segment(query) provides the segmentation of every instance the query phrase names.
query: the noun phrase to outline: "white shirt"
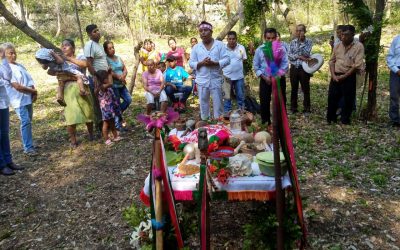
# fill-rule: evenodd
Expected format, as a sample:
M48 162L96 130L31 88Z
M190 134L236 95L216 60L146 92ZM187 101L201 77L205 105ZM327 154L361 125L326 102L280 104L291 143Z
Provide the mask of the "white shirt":
M91 40L85 44L84 51L84 56L87 58L93 58L93 67L96 71L103 70L107 70L108 66L107 57L103 47L98 43L92 40Z
M12 77L10 82L13 83L17 83L25 87L30 87L34 86L34 82L32 78L25 68L25 67L20 64L14 64L10 63L9 65L10 65L12 72ZM32 104L32 98L31 94L28 94L17 91L16 89L9 84L10 85L6 85L7 93L10 100L10 102L11 106L15 109L26 105Z
M210 50L207 50L203 43L203 42L196 44L192 49L189 62L190 67L194 70L196 70L196 83L200 86L210 88L210 89L221 88L223 80L222 68L226 66L230 63L230 59L227 53L226 49L225 44L218 40L214 39L213 44ZM210 57L211 60L219 63L219 66L208 67L204 66L198 69L197 68L197 64L205 59L206 57Z
M241 44L237 44L235 48L231 49L228 45L226 46L227 52L230 58L230 64L223 68L223 75L231 80L237 80L242 79L244 78L243 65L243 60L247 60L247 57L245 49Z
M10 82L12 75L12 71L8 63L7 59L3 58L2 63L0 66L0 109L7 109L9 105L9 98L7 94L6 86L10 84Z

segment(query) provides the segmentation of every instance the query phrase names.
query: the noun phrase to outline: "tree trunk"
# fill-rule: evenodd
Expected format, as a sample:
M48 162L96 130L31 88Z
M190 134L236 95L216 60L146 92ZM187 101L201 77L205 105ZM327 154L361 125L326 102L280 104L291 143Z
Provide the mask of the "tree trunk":
M206 16L205 5L205 0L202 0L202 20L206 20Z
M60 0L57 0L56 3L56 7L57 23L57 31L55 37L58 37L60 35L61 29L61 13Z
M0 15L4 17L7 21L16 27L41 45L46 48L53 49L54 49L58 51L61 50L44 37L27 25L27 23L22 21L17 18L11 13L9 12L1 0L0 1Z
M137 39L137 38L133 29L131 25L129 13L129 0L127 0L123 3L122 4L122 0L118 0L119 7L124 20L131 38L132 46L135 46L135 42Z
M229 0L225 0L225 5L227 17L229 20L231 17L231 12L230 7Z
M242 31L244 27L243 28L244 20L244 11L243 0L237 0L238 2L238 9L239 19L240 23L239 21L240 29L239 27L240 32Z
M375 119L377 116L376 105L377 107L376 94L377 87L378 81L378 60L382 28L382 23L384 12L386 1L384 0L377 0L375 10L374 22L379 25L376 25L377 29L373 34L376 38L375 42L376 50L375 55L373 60L367 64L367 68L369 75L368 101L366 117L368 120Z
M24 3L23 5L23 0L19 0L20 16L21 21L26 22L27 22L25 12Z
M135 62L133 67L131 80L128 89L130 94L132 95L136 80L137 72L139 65L140 62L139 57L139 52L143 44L142 42L138 42L138 43L134 48L134 50Z
M227 34L235 25L238 22L239 18L239 14L237 13L231 18L223 29L217 37L216 39L219 40L223 40Z
M263 37L264 37L263 35L264 31L267 27L266 21L265 18L265 7L263 7L259 10L261 11L260 19L260 23L261 37L261 41L263 41Z
M337 25L337 21L338 23L337 17L335 13L336 13L336 5L335 0L330 1L332 2L332 10L333 26L333 33L335 40L337 37L336 31Z
M78 26L79 36L80 38L82 50L84 47L84 43L82 31L81 26L79 15L78 9L77 2L78 1L74 0L74 8L76 19L77 24Z

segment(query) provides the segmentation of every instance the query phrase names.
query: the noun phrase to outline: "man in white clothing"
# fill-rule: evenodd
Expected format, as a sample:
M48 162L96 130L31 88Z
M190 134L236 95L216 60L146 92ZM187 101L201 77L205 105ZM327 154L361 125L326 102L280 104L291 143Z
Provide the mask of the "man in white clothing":
M245 95L244 88L245 84L244 80L243 61L247 59L246 50L242 45L237 43L237 35L235 31L230 31L227 35L227 40L228 42L226 47L227 51L230 58L230 64L224 68L223 67L223 72L225 79L223 86L224 108L224 116L232 110L231 99L230 93L232 88L234 88L236 96L238 109L244 109L244 103Z
M225 45L220 41L213 39L212 34L212 26L209 22L202 21L198 27L200 36L202 40L202 42L195 45L192 49L189 64L192 69L196 71L196 82L198 85L198 89L200 104L201 119L206 120L210 118L210 109L209 104L211 95L213 104L213 118L217 119L223 114L222 95L222 87L223 81L222 68L226 66L230 63L230 59L227 53Z

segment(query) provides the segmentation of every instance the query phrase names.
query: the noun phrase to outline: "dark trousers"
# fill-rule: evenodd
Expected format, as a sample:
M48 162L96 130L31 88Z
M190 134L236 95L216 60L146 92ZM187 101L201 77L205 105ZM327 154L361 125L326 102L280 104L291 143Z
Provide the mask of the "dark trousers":
M271 115L270 108L272 89L272 85L265 82L264 79L260 78L259 90L260 106L260 111L262 124L268 123L268 125L271 124ZM285 106L286 104L286 79L283 75L283 77L281 77L280 82L282 94L284 101Z
M94 118L94 122L96 127L99 131L101 134L102 128L102 116L98 99L94 92L95 88L94 84L94 80L92 76L90 76L88 77L89 83L89 88L91 93L93 97L93 106Z
M171 85L170 87L169 85L165 87L165 91L170 100L174 103L179 101L183 103L186 103L186 101L190 95L192 91L192 87L183 85L181 86L177 86L177 87L176 91ZM180 100L177 100L174 95L176 93L183 93L182 99L181 97Z
M0 170L2 169L8 164L12 163L12 157L10 148L9 129L9 109L7 108L5 109L0 109Z
M310 112L310 107L311 103L310 98L310 74L304 71L302 67L298 68L297 68L292 65L290 68L290 72L291 94L291 111L293 112L297 112L298 110L298 92L299 84L300 82L301 86L304 96L303 107L304 105L304 112Z
M344 124L350 124L350 117L352 112L355 99L356 95L356 74L354 73L345 79L339 82L334 82L332 79L329 86L328 98L328 102L327 119L328 123L337 121L337 115L336 113L340 99L343 97L344 103L341 114L341 122Z
M392 71L390 73L390 101L389 116L392 122L395 123L400 123L399 102L400 104L400 78L397 74Z

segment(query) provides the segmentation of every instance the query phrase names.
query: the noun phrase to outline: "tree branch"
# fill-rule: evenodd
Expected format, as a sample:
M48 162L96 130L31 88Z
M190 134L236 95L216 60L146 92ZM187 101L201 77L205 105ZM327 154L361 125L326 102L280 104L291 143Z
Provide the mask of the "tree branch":
M44 37L27 25L27 23L22 21L17 18L11 13L9 12L1 0L0 1L0 15L4 17L7 21L16 27L41 45L46 48L53 49L59 51L60 49Z

